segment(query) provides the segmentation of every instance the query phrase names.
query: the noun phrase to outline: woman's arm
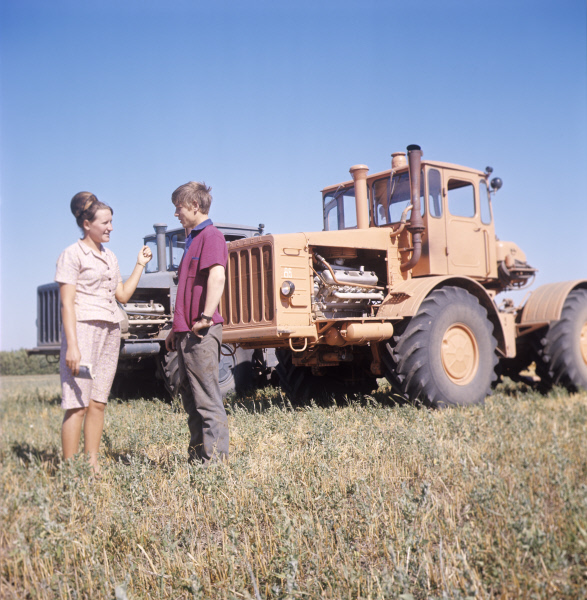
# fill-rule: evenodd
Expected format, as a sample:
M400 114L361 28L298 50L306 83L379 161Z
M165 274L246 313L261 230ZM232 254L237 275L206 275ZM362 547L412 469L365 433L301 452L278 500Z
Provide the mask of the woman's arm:
M79 371L79 366L81 359L81 354L78 346L76 325L75 302L76 286L72 284L66 284L60 283L60 292L62 307L62 319L67 345L67 349L65 361L67 366L71 371L75 377Z
M152 257L152 252L147 246L143 246L137 257L137 263L130 277L123 283L119 283L116 289L115 296L117 301L125 305L130 299L135 291L144 268L151 259Z

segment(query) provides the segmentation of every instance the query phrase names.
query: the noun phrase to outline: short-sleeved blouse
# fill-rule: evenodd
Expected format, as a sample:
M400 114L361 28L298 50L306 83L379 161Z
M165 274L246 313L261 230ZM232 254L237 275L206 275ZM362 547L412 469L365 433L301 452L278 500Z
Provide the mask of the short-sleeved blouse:
M76 285L75 305L76 317L78 321L97 320L111 322L120 322L120 314L115 297L116 288L122 280L117 259L111 251L101 246L101 251L97 253L80 240L64 250L58 259L55 280L59 283Z

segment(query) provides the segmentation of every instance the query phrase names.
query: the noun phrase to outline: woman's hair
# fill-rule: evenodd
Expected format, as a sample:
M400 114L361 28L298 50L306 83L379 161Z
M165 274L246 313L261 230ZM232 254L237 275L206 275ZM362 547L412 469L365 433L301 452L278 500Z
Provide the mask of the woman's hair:
M106 204L98 200L98 199L93 193L83 191L76 194L72 199L70 205L71 211L75 218L78 226L83 229L83 224L85 220L92 222L94 219L97 211L101 209L109 209L113 215L113 209Z

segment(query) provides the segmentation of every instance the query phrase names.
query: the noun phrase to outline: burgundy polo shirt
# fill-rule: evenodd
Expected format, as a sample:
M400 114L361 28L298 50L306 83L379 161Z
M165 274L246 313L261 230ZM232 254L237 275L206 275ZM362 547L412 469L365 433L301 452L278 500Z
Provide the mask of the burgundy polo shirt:
M178 287L174 313L173 330L178 333L190 331L192 326L199 318L204 309L206 297L206 287L208 278L209 268L216 265L220 265L226 268L228 255L226 242L222 233L211 223L201 230L193 232L193 239L183 256L178 269ZM220 324L224 322L217 307L212 317L213 324Z

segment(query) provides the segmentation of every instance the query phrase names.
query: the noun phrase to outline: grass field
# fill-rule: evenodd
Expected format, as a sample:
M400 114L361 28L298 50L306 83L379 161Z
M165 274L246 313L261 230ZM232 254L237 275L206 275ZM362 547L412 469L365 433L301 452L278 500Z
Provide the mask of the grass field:
M62 465L60 458L59 382L53 375L27 378L2 377L0 463L0 598L4 599L283 598L501 598L581 598L587 595L587 394L569 395L559 389L545 397L521 387L502 385L483 407L438 411L396 405L385 390L338 406L284 407L278 391L270 390L230 403L231 456L229 464L206 470L186 464L187 427L181 408L157 401L110 402L103 440L102 479L94 481L83 457Z

